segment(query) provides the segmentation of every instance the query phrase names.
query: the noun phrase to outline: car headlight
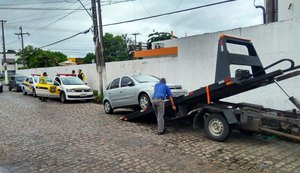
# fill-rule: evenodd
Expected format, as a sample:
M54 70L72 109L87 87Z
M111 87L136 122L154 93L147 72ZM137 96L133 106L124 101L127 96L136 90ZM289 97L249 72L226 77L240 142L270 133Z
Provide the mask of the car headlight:
M76 92L72 89L66 89L67 92Z

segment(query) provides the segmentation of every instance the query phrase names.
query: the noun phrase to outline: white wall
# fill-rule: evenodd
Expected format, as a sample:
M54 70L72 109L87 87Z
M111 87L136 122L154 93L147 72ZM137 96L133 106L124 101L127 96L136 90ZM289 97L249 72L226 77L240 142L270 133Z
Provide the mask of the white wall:
M300 1L298 0L278 0L278 19L279 21L284 20L299 18L300 18Z
M76 72L76 74L78 74L78 70L81 69L82 69L83 73L85 73L86 77L86 81L89 86L93 88L93 90L98 90L99 86L99 82L96 68L96 64L83 64L85 65L81 65L63 66L54 67L44 68L27 69L21 70L17 70L17 74L24 75L38 74L42 74L43 72L47 72L49 77L53 77L57 75L59 73L64 73L70 74L74 69Z
M178 48L178 57L169 57L128 61L106 63L107 79L109 83L113 79L122 75L139 73L150 74L160 77L166 77L167 81L173 83L181 83L184 87L190 91L194 90L214 82L217 51L218 38L221 33L251 39L264 66L266 66L282 58L290 58L294 60L296 64L300 64L300 50L298 44L298 40L300 40L300 20L285 21L263 25L235 29L227 31L206 34L180 38L172 41L166 44L172 45L177 42ZM256 104L262 104L268 107L280 109L290 109L295 107L289 102L287 97L280 91L278 87L271 85L232 97L233 98L226 99L235 102L248 102ZM282 82L283 87L293 95L300 98L300 77L295 78Z

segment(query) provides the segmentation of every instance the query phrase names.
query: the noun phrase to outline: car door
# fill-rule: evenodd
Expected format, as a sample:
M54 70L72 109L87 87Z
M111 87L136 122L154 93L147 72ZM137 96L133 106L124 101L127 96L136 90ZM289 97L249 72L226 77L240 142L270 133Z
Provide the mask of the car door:
M25 92L28 92L26 93L30 92L30 85L29 81L30 77L28 77L28 79L27 77L23 83Z
M127 76L123 76L121 80L120 97L120 101L123 105L127 106L128 105L133 105L137 103L136 94L137 91L136 88L134 81L129 77Z
M120 88L119 86L120 82L120 78L116 78L118 79L113 80L110 86L109 90L107 90L108 97L110 98L111 102L111 103L113 106L114 107L118 107L122 106L121 102L120 101Z

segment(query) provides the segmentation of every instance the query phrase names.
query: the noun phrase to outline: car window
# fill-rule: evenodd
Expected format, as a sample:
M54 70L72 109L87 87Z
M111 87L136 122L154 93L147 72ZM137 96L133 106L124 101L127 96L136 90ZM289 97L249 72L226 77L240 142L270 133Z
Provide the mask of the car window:
M118 78L114 80L111 85L110 89L118 88L119 86L119 84L120 78Z
M17 80L16 81L20 82L24 81L26 77L24 76L19 76L12 78Z
M61 79L61 83L64 85L85 85L82 80L77 77L62 77Z
M29 78L25 78L27 79L24 81L29 82Z
M159 78L155 77L156 76L144 75L132 75L133 78L140 83L156 82L159 82Z
M128 86L129 81L130 82L132 82L134 81L130 78L126 76L122 78L121 81L121 87L125 87Z
M31 78L29 78L29 83L33 84L31 83L33 83L33 79Z
M61 83L61 81L59 77L56 77L55 79L60 85Z
M34 76L34 79L35 83L39 83L38 82L39 77L38 76Z

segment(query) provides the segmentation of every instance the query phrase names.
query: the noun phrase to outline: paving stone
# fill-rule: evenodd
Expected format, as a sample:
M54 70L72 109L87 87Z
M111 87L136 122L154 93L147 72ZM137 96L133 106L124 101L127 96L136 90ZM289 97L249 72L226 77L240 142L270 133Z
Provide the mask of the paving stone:
M18 173L35 172L101 172L105 173L124 172L136 173L145 172L222 172L300 172L300 144L287 141L280 139L266 140L259 136L246 136L235 131L227 141L221 143L212 141L206 138L203 129L193 129L187 123L168 124L168 134L161 136L156 135L156 124L141 121L129 122L120 121L119 118L129 112L125 109L118 111L112 115L106 115L103 110L103 106L98 104L82 102L72 102L63 104L54 99L43 103L31 96L24 96L20 93L8 92L7 89L0 96L0 166L10 172Z

